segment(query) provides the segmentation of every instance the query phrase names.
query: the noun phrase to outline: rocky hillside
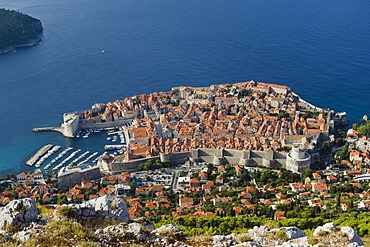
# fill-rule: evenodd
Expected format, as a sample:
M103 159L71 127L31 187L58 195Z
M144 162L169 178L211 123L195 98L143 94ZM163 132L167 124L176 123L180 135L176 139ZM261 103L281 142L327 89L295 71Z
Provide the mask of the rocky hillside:
M311 236L307 236L302 230L294 226L270 229L266 226L256 227L245 233L225 235L190 237L185 235L181 229L172 224L164 225L156 229L152 223L144 218L129 221L125 203L119 198L104 196L84 203L71 206L63 206L53 213L40 215L36 205L31 199L14 200L6 206L0 209L0 245L17 246L174 246L237 246L244 247L277 246L286 247L323 246L345 246L356 247L363 246L362 240L351 227L337 227L332 223L317 227Z

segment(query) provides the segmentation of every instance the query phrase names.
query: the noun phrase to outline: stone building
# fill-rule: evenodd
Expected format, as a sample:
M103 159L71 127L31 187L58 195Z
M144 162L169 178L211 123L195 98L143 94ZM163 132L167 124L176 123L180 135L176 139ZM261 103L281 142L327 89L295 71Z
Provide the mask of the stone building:
M286 158L286 169L296 173L301 173L307 169L310 168L311 160L311 156L302 148L296 146L291 149L291 151L287 153Z

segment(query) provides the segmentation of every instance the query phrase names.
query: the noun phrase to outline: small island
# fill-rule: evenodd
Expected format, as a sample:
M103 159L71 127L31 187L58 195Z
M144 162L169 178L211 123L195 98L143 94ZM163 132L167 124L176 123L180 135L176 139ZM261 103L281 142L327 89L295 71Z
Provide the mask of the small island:
M41 40L39 35L43 30L42 24L40 20L34 18L16 11L12 10L0 9L0 54L8 53L14 50L19 47L27 47L37 45Z

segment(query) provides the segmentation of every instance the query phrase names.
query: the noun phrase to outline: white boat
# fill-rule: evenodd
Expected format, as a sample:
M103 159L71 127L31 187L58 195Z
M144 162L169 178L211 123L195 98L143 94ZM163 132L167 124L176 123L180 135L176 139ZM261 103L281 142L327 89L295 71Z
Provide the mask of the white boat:
M85 152L78 157L72 161L72 163L76 163L83 158L89 153L91 152L89 151L87 151Z
M53 171L58 170L67 162L73 158L77 153L81 151L81 149L79 149L73 152L65 159L63 161L53 168Z
M105 150L110 151L110 150L123 149L125 150L127 147L127 145L105 145L104 148Z
M84 164L90 160L92 158L98 154L98 152L95 152L92 154L84 160L81 162L80 163L80 164Z

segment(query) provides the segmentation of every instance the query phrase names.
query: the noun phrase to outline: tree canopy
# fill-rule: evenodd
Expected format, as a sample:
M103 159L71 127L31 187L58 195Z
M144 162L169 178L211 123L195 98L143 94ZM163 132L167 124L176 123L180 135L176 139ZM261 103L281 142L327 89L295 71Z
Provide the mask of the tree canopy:
M370 136L370 120L367 121L367 122L357 127L357 130L360 136Z
M37 32L38 30L34 27L35 22L39 22L39 20L29 16L13 10L0 9L0 49L3 49L18 45L26 44L38 38Z

